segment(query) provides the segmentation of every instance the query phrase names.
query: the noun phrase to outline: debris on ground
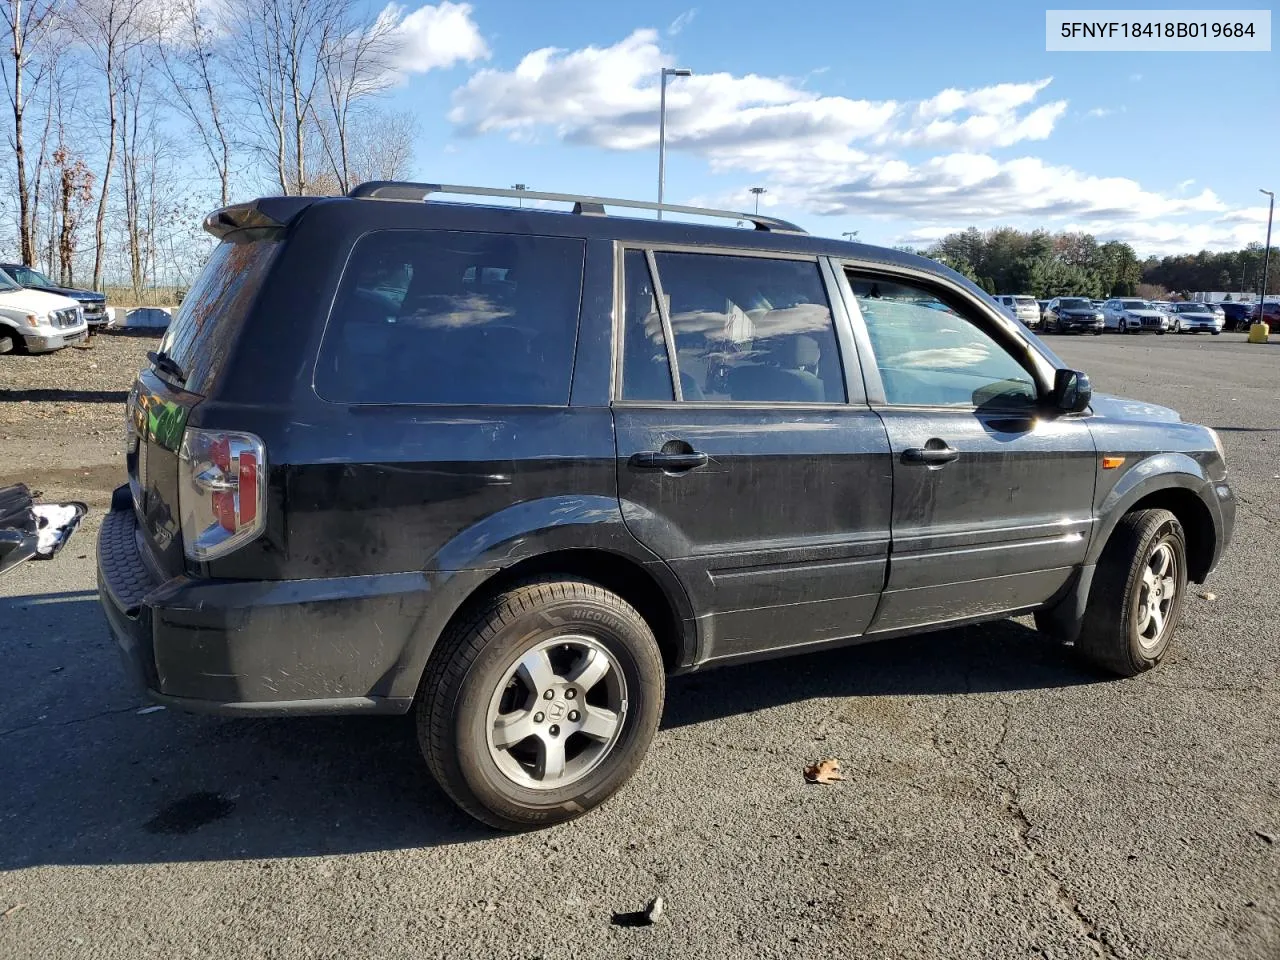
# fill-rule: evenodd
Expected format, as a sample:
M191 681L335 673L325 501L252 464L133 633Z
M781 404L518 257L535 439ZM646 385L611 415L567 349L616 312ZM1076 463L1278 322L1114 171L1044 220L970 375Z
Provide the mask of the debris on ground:
M1254 834L1268 844L1274 844L1276 841L1276 837L1274 834L1260 830L1255 830Z
M661 896L655 896L643 910L627 912L615 912L612 917L612 922L614 926L629 927L651 926L661 922L665 912L665 902Z
M838 759L832 758L825 758L814 764L806 767L804 771L804 777L809 783L830 784L844 779L840 772L840 764Z
M1213 601L1217 599L1217 595L1212 592L1206 591L1199 594L1201 598L1207 601Z
M13 915L25 908L26 904L20 902L14 904L3 911L0 915L0 920L7 920Z

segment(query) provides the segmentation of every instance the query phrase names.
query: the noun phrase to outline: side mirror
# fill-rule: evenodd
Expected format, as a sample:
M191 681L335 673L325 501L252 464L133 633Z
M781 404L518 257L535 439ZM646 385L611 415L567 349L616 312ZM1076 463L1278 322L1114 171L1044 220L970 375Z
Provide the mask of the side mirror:
M1057 369L1055 373L1054 386L1049 400L1053 409L1062 413L1082 413L1089 405L1092 393L1089 377L1084 372L1068 369Z

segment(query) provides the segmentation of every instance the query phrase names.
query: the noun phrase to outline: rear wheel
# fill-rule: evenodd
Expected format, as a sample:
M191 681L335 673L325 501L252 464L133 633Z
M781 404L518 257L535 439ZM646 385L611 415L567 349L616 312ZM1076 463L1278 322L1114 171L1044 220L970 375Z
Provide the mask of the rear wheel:
M21 347L23 342L21 336L14 331L0 331L0 354L6 354L14 351Z
M664 667L653 633L640 614L620 597L591 582L568 578L533 580L494 597L441 638L424 674L417 706L418 741L431 770L446 793L466 812L497 829L516 830L550 825L575 818L607 799L629 779L646 754L661 715L665 685Z
M1182 525L1170 511L1159 509L1132 512L1121 519L1103 551L1093 582L1076 650L1092 665L1123 676L1133 676L1155 666L1164 656L1181 617L1187 584L1186 541Z

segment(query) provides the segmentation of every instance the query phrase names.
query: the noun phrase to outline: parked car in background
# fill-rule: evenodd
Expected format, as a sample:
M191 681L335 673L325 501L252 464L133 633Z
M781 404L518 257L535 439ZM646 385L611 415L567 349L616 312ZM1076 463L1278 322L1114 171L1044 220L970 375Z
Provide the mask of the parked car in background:
M1132 677L1165 657L1193 583L1208 578L1230 541L1236 507L1218 434L1162 407L1099 395L965 277L933 261L894 250L815 237L777 218L666 206L667 212L753 221L756 231L605 214L653 204L543 193L564 211L441 201L524 195L518 191L387 182L359 185L346 197L272 197L221 209L204 220L218 244L128 395L123 480L101 525L97 557L100 600L131 675L162 705L236 716L415 712L418 745L443 790L465 811L496 828L527 829L572 819L604 801L638 770L661 720L667 675L1031 613L1041 631L1101 670Z
M1090 300L1084 298L1062 297L1049 301L1042 327L1044 333L1087 332L1100 336L1105 330L1105 320L1103 312L1094 306Z
M1234 302L1225 302L1218 305L1219 309L1223 311L1225 328L1232 331L1247 329L1251 322L1252 310L1252 305L1248 303Z
M1225 322L1224 317L1214 313L1212 305L1192 302L1182 302L1173 305L1172 322L1171 330L1175 333L1209 332L1216 336L1221 333Z
M68 297L25 288L0 269L0 354L22 349L32 353L50 352L87 338L88 330L80 304Z
M29 266L18 264L0 263L0 268L24 288L55 294L73 299L81 305L90 332L109 325L110 318L106 310L106 295L94 291L65 287L56 284L41 272Z
M1250 310L1250 323L1264 322L1273 327L1280 322L1280 301L1267 301L1262 304L1254 304Z
M1020 321L1030 328L1038 327L1041 319L1040 308L1035 298L1024 295L998 295L993 298L1008 315Z
M1042 326L1045 319L1045 312L1050 302L1048 299L1039 299L1037 302L1040 322Z
M1169 328L1171 322L1168 314L1144 300L1133 298L1115 298L1104 303L1103 308L1105 328L1122 333L1132 333L1153 332L1163 335Z

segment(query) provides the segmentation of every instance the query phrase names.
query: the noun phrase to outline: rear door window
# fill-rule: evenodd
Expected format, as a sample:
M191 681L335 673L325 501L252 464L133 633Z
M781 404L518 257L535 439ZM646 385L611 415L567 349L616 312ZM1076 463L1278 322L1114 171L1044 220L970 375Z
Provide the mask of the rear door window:
M175 361L185 374L184 388L202 395L211 389L236 338L280 246L279 241L261 239L250 241L224 241L218 245L184 298L161 342L160 349Z
M654 256L672 334L683 401L775 403L845 403L847 399L832 315L816 261L724 255L658 252ZM639 254L628 252L624 272L627 283L622 397L626 399L671 399L671 385L660 315Z
M315 376L315 389L322 398L339 403L562 405L568 403L581 293L585 243L579 239L435 230L387 230L366 234L356 243L343 276L324 337Z

